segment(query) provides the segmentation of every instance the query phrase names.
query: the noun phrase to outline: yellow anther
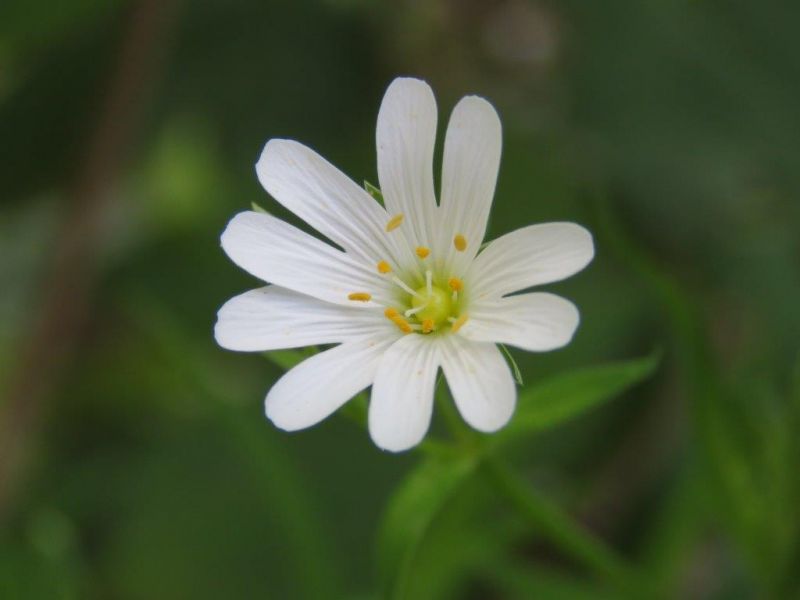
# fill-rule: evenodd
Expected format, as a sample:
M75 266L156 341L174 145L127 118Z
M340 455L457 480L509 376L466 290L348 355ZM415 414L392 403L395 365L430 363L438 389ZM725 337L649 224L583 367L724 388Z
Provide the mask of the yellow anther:
M390 319L398 326L398 328L404 333L411 333L412 329L411 325L400 315L397 315Z
M387 261L383 260L379 262L378 261L377 268L378 272L382 274L386 274L392 271L391 267Z
M460 278L453 277L448 280L448 284L451 290L455 292L463 291L463 282Z
M352 301L367 302L371 300L371 294L363 292L355 292L348 295L348 299Z
M385 228L386 232L390 232L400 226L404 219L403 213L398 213L391 218L388 222Z
M468 319L466 312L457 318L452 324L451 329L452 333L456 333L466 322Z
M453 242L455 247L457 251L462 252L466 249L467 245L467 241L463 234L458 233L454 237Z
M387 318L392 319L397 316L398 316L399 313L395 308L389 307L385 309L384 314Z
M420 246L415 249L416 254L419 258L424 259L430 254L430 249L426 247Z
M434 323L433 319L425 319L422 324L422 332L427 334L428 333L432 332L434 328Z

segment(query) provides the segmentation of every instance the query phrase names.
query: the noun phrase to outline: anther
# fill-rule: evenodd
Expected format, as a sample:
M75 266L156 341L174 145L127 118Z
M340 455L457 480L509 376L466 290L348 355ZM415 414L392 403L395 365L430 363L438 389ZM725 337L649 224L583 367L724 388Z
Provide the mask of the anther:
M451 333L455 333L467 322L468 318L467 313L462 314L456 319L452 322L451 329Z
M395 317L399 314L397 310L393 307L389 307L385 309L384 314L387 318L391 319Z
M463 282L460 278L452 277L448 281L448 285L453 292L458 292L463 290Z
M355 292L348 295L348 299L352 301L367 302L371 300L371 294L363 292Z
M397 315L391 319L398 327L403 333L410 333L414 330L409 323L401 316Z
M386 274L392 271L391 267L387 261L383 260L379 262L378 261L377 268L378 272L382 274Z
M463 234L459 233L454 236L453 242L455 247L457 251L462 252L466 249L467 245L467 241Z
M430 249L426 247L420 246L415 249L416 254L419 258L424 259L430 254Z
M391 218L388 222L385 228L386 232L390 232L400 226L404 219L403 213L398 213Z
M428 318L430 319L425 319L422 324L422 332L427 334L428 333L432 332L434 328L434 323L433 319Z

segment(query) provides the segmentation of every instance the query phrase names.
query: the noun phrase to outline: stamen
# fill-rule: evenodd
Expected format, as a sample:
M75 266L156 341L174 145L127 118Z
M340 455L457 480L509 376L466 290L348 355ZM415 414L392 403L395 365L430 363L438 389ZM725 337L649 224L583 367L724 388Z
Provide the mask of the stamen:
M423 298L416 291L412 289L396 276L393 276L391 280L405 291L411 295L418 298Z
M434 323L433 319L425 319L422 324L422 332L427 334L428 333L432 332L434 328Z
M378 261L377 268L378 272L382 274L386 274L392 271L391 267L387 261L383 260L379 262Z
M386 232L390 232L400 226L404 219L403 213L398 213L391 218L388 222L385 228Z
M392 322L396 324L403 333L411 333L413 330L412 326L400 315L396 315L395 317L391 318Z
M467 314L464 313L456 319L447 319L452 322L451 329L451 333L455 333L467 322L468 318Z
M426 274L426 285L428 297L432 296L432 271L427 269Z
M371 300L371 294L363 292L355 292L348 295L348 299L352 301L367 302Z
M428 306L429 302L425 302L425 303L417 307L412 308L407 310L403 313L405 317L410 317L423 310Z
M462 252L466 249L467 245L467 241L463 234L459 233L455 235L453 241L454 245L457 251Z
M463 291L463 282L460 278L452 277L448 280L448 284L451 290L455 292Z
M415 249L416 254L419 258L424 259L430 254L430 249L426 247L420 246Z
M389 307L384 310L384 315L390 320L404 333L411 333L414 329L399 313L394 307Z

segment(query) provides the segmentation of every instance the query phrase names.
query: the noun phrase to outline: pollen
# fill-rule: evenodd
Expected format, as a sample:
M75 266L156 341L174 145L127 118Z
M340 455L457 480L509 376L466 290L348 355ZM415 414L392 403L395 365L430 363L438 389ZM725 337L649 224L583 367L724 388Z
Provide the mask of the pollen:
M459 316L451 325L451 333L455 333L467 322L468 318L467 314L465 313Z
M391 267L387 261L383 260L379 262L378 261L377 268L378 272L382 274L386 274L392 271Z
M453 242L455 247L457 251L462 252L466 249L467 245L467 241L463 234L459 233L454 236Z
M390 232L400 226L404 219L404 213L398 213L391 218L387 223L385 228L386 232Z
M422 246L420 246L415 249L415 252L419 258L424 259L430 254L430 249L426 247Z
M367 302L371 300L371 294L363 292L355 292L348 295L348 299L352 301Z
M448 285L453 292L459 292L463 290L463 281L456 277L451 277L448 281Z
M384 314L386 318L393 322L403 333L410 333L414 330L407 320L400 314L398 310L392 307L389 307L384 310Z
M422 324L422 332L427 334L428 333L432 332L434 328L434 320L429 318L430 319L425 319Z

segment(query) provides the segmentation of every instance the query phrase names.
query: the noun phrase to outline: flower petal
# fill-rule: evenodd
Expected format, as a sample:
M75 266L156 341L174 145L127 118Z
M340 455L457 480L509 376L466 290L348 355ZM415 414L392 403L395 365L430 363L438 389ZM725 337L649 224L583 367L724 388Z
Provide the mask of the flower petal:
M369 430L374 443L381 448L394 452L406 450L416 445L424 438L431 420L435 382L438 369L439 354L437 343L425 336L413 334L405 336L391 346L382 359L375 376L369 410Z
M489 297L498 297L537 285L558 281L568 277L584 268L594 256L594 248L591 234L584 228L574 223L561 222L534 225L522 228L507 234L493 241L477 256L470 269L467 279L472 299L477 300Z
M265 281L323 300L339 304L353 306L353 302L347 299L349 294L355 292L367 292L375 299L387 297L391 284L340 251L304 232L270 215L248 211L237 214L229 223L221 239L223 249L235 263L253 275ZM361 304L374 306L373 301Z
M284 206L331 240L370 266L374 266L380 260L393 260L398 253L384 230L389 217L387 212L362 188L310 148L291 140L273 139L267 143L256 166L258 178L265 190Z
M350 341L308 358L282 376L269 392L265 401L266 416L278 427L290 432L312 426L326 418L371 383L383 353L394 339L387 336L376 336Z
M456 405L463 418L471 427L484 432L493 432L504 426L512 416L516 403L516 389L512 374L500 350L493 343L478 343L469 341L457 335L450 335L442 339L442 367Z
M562 347L570 342L579 324L579 313L573 303L556 295L542 292L525 294L496 299L489 299L473 303L470 307L469 319L459 332L462 337L478 342L491 342L507 344L529 351L540 352L552 350Z
M502 141L502 127L498 116L491 104L484 99L476 96L469 96L462 99L453 110L447 129L444 151L442 179L441 212L441 230L446 233L437 240L439 256L449 256L448 265L457 273L463 273L465 268L476 255L485 235L490 210L492 204L500 161ZM456 234L461 234L467 242L466 249L458 252L454 246L453 239Z
M431 246L435 227L436 202L433 181L433 157L437 120L437 109L432 90L424 81L410 78L398 78L391 83L385 94L379 111L376 134L379 181L389 215L404 214L404 224L400 227L412 246Z
M323 344L339 343L388 329L392 325L373 311L366 311L353 307L345 307L323 301L277 286L272 285L248 291L227 301L218 312L215 328L215 337L219 345L230 350L245 351L263 351Z

